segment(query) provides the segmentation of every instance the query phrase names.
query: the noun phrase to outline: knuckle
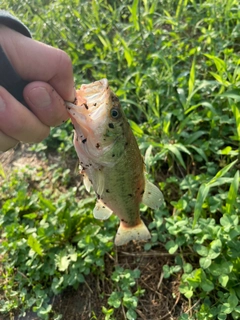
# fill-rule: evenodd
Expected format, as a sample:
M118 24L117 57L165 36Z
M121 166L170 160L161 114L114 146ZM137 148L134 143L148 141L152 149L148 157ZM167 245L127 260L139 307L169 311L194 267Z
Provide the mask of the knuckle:
M70 56L64 51L60 49L58 49L58 65L67 69L70 68L72 68L72 62Z

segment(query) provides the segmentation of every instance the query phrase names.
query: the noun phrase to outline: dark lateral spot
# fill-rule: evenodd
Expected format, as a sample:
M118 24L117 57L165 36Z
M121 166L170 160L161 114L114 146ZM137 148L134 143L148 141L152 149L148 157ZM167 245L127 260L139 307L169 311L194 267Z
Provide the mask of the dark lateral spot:
M110 123L108 124L109 128L113 128L112 129L114 128L114 124L112 123Z
M84 103L85 108L88 110L88 108L87 104Z
M102 208L105 208L105 206L102 206Z
M100 146L100 144L98 142L96 145L96 148L99 148Z
M148 192L149 196L151 193L152 192Z
M75 115L75 113L72 114Z
M68 110L72 110L71 109L68 105L67 108Z
M100 199L100 195L98 193L97 195L97 199Z
M110 193L109 189L106 189L106 193Z
M125 145L126 147L128 144L128 142L126 142Z
M96 103L92 104L95 106L98 104Z
M141 193L142 196L144 194L144 190L142 190Z
M78 141L78 135L76 138L76 141Z
M115 157L115 154L112 154L112 157Z
M132 197L133 195L132 194L128 194L128 196Z
M83 145L85 142L86 144L87 139L86 138L82 140Z
M89 180L92 185L92 180L89 179Z

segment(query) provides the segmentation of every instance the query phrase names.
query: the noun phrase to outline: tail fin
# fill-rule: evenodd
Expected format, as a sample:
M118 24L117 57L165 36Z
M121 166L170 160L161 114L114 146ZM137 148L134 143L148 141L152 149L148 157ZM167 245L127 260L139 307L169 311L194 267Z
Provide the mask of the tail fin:
M149 231L141 219L141 223L134 227L125 227L123 223L121 222L116 235L115 240L115 244L116 246L120 246L126 244L132 240L142 241L146 241L151 238L150 232Z

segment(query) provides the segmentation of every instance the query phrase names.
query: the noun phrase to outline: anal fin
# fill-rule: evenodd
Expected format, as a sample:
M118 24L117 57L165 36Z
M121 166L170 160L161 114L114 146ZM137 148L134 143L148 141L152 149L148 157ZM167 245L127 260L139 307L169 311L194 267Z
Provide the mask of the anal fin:
M111 215L112 214L112 210L107 207L101 200L98 200L93 211L93 214L95 218L100 220L104 220L108 219Z
M145 182L145 188L142 200L143 203L149 207L153 209L156 209L160 207L164 201L163 195L159 188L146 179Z

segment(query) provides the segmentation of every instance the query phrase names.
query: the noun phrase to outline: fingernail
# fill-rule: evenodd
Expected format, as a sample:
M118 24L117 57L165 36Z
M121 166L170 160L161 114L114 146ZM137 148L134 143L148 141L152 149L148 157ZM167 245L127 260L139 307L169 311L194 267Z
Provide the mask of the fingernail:
M0 96L0 111L4 111L6 106L5 102Z
M32 105L38 108L44 108L49 107L52 101L50 96L47 90L43 87L39 87L37 88L33 88L29 93L27 98L29 99Z
M70 101L75 101L76 99L76 90L74 86L72 93L72 95L73 99Z

